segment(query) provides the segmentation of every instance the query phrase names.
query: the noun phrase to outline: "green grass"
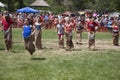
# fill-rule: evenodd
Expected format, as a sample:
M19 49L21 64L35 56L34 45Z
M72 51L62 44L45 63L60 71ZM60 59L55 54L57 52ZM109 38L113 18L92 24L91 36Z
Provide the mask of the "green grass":
M44 49L39 51L36 51L32 57L24 48L23 42L22 39L22 29L13 29L13 48L9 53L4 51L4 44L3 35L1 31L0 34L0 80L120 80L120 55L120 49L118 46L117 48L119 49L114 49L109 48L104 50L105 49L101 49L96 51L90 51L84 46L83 45L84 49L82 50L77 50L69 52L58 48L54 45L57 44L57 35L55 30L43 30L42 36L43 38L43 46L47 48ZM110 33L96 33L96 42L100 40L104 42L105 41L111 41L112 38ZM85 31L83 34L83 40L87 41L86 40L87 38L87 34ZM112 47L112 41L111 44L108 44L109 47L109 45ZM49 46L51 47L53 48L49 48ZM47 45L48 43L48 47Z

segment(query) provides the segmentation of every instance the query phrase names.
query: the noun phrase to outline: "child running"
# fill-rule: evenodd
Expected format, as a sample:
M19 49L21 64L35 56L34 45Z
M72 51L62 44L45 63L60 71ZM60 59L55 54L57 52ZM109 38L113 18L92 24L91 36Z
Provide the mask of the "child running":
M27 18L26 20L25 18L23 29L23 33L22 33L24 40L25 49L28 50L31 55L35 52L35 47L33 43L32 35L34 34L34 32L32 33L32 31Z
M98 25L91 16L89 19L90 19L87 24L88 38L88 48L91 49L92 45L94 50L95 48L95 34L98 29Z
M58 25L57 26L58 39L59 39L58 43L60 48L64 48L64 24L63 26L62 21L59 21Z
M69 19L69 21L65 23L65 30L66 42L66 50L68 51L72 51L70 50L74 48L73 40L72 42L73 32L72 34L73 26L71 25L71 21Z
M117 22L114 22L113 27L112 25L112 29L113 41L113 45L115 46L119 46L119 29L120 31L118 24L117 26Z

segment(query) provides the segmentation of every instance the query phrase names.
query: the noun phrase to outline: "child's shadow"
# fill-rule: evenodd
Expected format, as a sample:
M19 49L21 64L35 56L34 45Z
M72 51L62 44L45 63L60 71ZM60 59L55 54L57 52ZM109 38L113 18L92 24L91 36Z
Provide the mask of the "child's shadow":
M104 51L106 49L102 49L96 48L95 49L91 49L91 51Z
M81 51L81 49L74 49L71 51Z
M51 47L44 47L40 50L49 49L54 49Z
M31 60L46 60L46 58L31 58Z

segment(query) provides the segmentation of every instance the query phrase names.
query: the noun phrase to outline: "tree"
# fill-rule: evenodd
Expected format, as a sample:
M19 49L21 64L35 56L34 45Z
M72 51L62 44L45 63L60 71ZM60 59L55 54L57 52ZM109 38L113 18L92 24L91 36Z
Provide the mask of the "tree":
M120 0L114 0L113 6L114 5L115 6L115 10L120 11Z
M25 6L23 0L17 0L17 1L19 4L19 8L21 8Z
M120 11L120 7L119 3L120 5L120 0L69 0L73 2L72 9L68 9L71 10L77 11L80 10L88 9L100 11L102 10L103 11L107 10L112 11ZM4 3L4 4L8 5L8 6L7 10L11 12L12 11L13 13L16 9L21 8L27 6L28 6L33 2L36 0L0 0L0 2ZM56 13L60 12L64 12L67 8L65 7L64 6L62 3L64 0L45 0L46 2L50 4L49 10L54 12ZM42 8L45 9L47 8ZM67 7L69 8L71 7Z
M84 10L86 8L85 4L86 0L71 0L73 3L74 10Z
M112 0L93 0L91 1L87 0L86 6L88 7L86 8L91 8L89 9L100 11L98 10L103 10L107 9L111 10L115 7L113 6L112 5L114 1ZM111 8L111 6L112 6L112 7Z
M72 0L74 4L75 5L73 5L75 10L81 10L88 9L100 11L106 11L104 10L115 11L120 11L120 7L119 3L120 5L120 0Z
M49 10L52 11L52 12L58 14L56 13L61 13L65 11L66 9L62 3L61 5L62 0L45 0L46 2L50 4Z

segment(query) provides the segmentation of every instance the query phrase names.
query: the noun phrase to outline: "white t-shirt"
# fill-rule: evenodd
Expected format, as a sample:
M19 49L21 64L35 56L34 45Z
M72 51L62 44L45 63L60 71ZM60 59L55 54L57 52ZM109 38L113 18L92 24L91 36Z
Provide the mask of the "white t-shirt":
M35 25L41 25L41 23L35 22Z
M63 34L64 32L64 25L57 24L59 25L57 25L58 33L59 34Z
M67 22L71 19L69 17L65 17L65 21Z

